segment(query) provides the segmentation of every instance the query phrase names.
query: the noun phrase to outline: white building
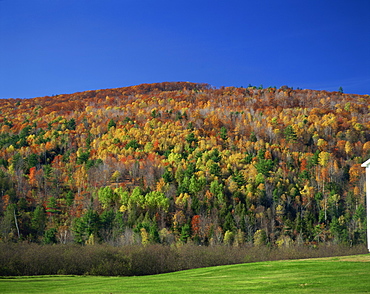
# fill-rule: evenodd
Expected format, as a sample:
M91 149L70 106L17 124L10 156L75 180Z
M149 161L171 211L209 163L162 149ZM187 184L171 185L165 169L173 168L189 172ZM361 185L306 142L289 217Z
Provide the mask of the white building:
M362 167L366 168L366 198L367 216L367 244L369 252L370 252L370 159L369 159L361 165Z

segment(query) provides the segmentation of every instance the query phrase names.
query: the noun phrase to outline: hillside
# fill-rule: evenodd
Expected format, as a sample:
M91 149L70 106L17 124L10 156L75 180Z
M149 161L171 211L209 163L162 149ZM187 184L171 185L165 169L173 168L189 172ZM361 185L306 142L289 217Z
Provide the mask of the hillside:
M324 242L356 244L365 242L365 174L360 165L370 157L370 96L308 90L293 90L287 87L262 89L228 87L215 89L205 84L180 82L150 84L29 99L0 99L0 235L1 241L25 240L46 243L87 243L104 242L115 244L194 242L198 244L274 244L281 246L293 244L314 244Z

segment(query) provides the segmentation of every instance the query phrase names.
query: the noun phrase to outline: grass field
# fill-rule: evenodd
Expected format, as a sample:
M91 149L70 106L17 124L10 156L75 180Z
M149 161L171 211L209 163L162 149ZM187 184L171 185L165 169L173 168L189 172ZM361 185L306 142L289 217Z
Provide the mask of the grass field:
M337 293L370 293L370 254L354 256L299 260L263 262L204 268L151 276L129 277L62 276L42 276L5 278L0 279L0 293L213 293Z

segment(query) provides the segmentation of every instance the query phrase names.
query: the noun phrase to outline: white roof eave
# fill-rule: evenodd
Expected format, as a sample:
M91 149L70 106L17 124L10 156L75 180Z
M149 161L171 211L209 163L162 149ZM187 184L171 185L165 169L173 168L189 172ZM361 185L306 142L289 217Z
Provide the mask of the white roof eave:
M369 167L370 167L370 159L369 159L360 166L366 168Z

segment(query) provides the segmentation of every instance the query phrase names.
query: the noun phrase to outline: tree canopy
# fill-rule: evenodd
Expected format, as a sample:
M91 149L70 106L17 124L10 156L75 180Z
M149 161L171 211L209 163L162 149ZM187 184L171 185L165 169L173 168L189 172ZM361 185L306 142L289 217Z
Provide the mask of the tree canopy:
M0 241L28 240L32 242L67 243L106 242L128 244L159 242L195 242L203 245L224 243L240 245L246 243L282 245L297 242L309 244L324 242L356 244L365 242L365 178L361 163L370 158L370 96L321 91L246 87L224 87L216 89L206 84L180 82L150 84L29 99L0 99Z

